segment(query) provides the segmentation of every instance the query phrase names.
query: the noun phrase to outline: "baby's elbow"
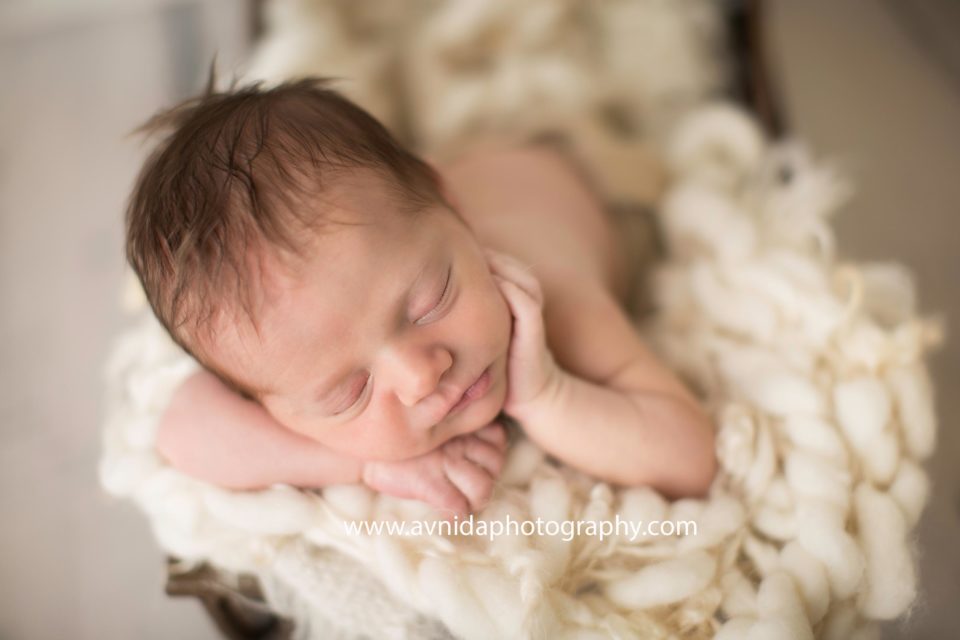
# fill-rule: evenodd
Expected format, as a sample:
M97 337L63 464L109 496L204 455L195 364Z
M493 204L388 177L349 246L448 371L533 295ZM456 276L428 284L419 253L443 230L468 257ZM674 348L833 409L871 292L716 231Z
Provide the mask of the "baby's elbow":
M179 470L183 468L183 449L184 439L179 428L179 423L171 414L169 408L159 422L155 433L154 444L154 450L164 463Z
M673 460L661 468L663 489L663 493L671 499L690 498L706 498L718 472L718 464L715 448L715 429L711 421L699 407L693 407L684 403L679 415L675 430L677 447L673 456L665 456L662 461Z
M662 469L657 473L648 468L637 469L635 473L620 478L618 484L627 487L647 486L656 490L669 500L676 500L686 498L706 498L717 473L717 462L711 451L711 455L685 455L681 463Z
M718 472L718 463L715 451L715 427L702 408L687 401L673 398L662 398L663 402L658 405L655 423L658 428L650 431L645 443L638 446L639 458L634 458L631 464L620 467L617 474L612 468L606 471L606 479L616 484L627 487L646 486L655 489L668 499L695 498L706 498Z
M192 445L182 422L170 417L169 412L160 422L157 429L154 442L154 450L163 463L183 474L199 480L205 480L204 467Z
M689 481L689 490L687 497L703 498L707 496L718 472L718 462L716 457L715 436L715 426L706 414L698 407L693 407L695 415L689 418L688 428L692 433L690 454L687 458L686 468Z
M689 484L688 489L685 493L685 497L698 498L706 498L716 476L718 468L717 460L712 447L703 455L698 457L696 464L692 464L689 469Z

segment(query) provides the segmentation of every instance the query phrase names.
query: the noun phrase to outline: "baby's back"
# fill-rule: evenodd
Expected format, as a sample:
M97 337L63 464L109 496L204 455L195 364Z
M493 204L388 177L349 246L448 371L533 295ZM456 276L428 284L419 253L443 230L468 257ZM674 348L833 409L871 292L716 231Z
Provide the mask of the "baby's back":
M547 293L571 287L571 280L587 279L611 292L621 302L626 301L628 276L624 249L617 236L609 215L573 165L559 151L547 146L509 147L497 145L470 153L439 169L451 188L460 210L484 246L512 255L531 266Z

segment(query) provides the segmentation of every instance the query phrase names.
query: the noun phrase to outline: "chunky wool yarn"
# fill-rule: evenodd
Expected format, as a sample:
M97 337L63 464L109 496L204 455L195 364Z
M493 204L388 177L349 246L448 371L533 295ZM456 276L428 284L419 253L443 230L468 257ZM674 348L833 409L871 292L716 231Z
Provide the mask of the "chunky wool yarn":
M709 50L698 36L711 17L705 3L612 2L579 22L578 2L450 2L410 24L419 38L400 68L419 77L403 84L412 105L405 126L429 150L487 131L508 131L545 122L562 131L566 116L593 112L598 100L644 123L663 123L655 143L666 157L671 182L655 213L668 254L648 278L657 311L637 328L698 393L717 423L720 471L707 499L669 502L649 488L614 488L555 462L522 436L513 444L494 498L475 521L693 521L697 533L655 536L447 535L351 535L343 523L436 521L428 507L351 485L308 491L280 485L256 492L231 492L193 480L165 465L152 449L156 423L175 387L198 365L170 341L133 288L128 300L136 321L118 338L107 368L108 406L100 480L111 493L131 499L145 511L161 547L187 564L205 562L258 577L271 607L296 621L296 637L627 638L878 638L877 621L900 617L917 597L917 577L910 537L926 501L929 483L921 464L935 447L936 423L925 356L941 337L938 323L919 316L909 272L897 264L858 264L843 260L829 222L849 191L839 176L796 143L770 143L747 113L729 105L702 101L717 76L692 62ZM358 3L301 2L273 3L275 28L252 66L251 75L279 79L295 70L316 72L321 57L366 74L356 87L388 122L402 111L374 78L382 77L390 56L364 39L386 14L359 15ZM302 25L309 10L326 17L320 43ZM647 42L630 36L630 19L660 25ZM688 67L649 63L650 46L660 55L675 50ZM478 57L493 40L513 49L512 57ZM571 50L557 34L584 40ZM605 33L603 49L587 36Z

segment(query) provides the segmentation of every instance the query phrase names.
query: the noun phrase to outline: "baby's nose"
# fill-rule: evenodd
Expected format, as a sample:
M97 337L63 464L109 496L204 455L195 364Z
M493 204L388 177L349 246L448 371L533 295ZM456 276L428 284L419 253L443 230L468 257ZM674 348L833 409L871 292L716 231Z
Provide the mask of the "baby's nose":
M398 359L400 366L396 373L396 388L399 399L407 406L414 406L435 392L444 373L451 367L453 359L448 349L437 349L428 350L415 350Z

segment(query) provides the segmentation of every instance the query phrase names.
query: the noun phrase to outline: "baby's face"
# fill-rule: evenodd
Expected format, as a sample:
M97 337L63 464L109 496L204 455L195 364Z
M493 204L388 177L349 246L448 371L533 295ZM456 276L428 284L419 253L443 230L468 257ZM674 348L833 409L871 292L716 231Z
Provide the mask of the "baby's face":
M280 423L339 452L366 460L399 460L423 454L455 436L477 430L496 417L506 397L506 366L511 328L511 313L490 273L485 256L473 233L452 213L438 204L416 220L397 212L383 181L367 173L358 172L332 186L326 199L335 206L334 218L376 223L337 227L333 232L319 237L303 269L295 276L267 264L268 296L259 315L260 337L236 322L222 332L211 354L228 373L263 391L262 404ZM486 393L449 411L466 389L485 372Z

